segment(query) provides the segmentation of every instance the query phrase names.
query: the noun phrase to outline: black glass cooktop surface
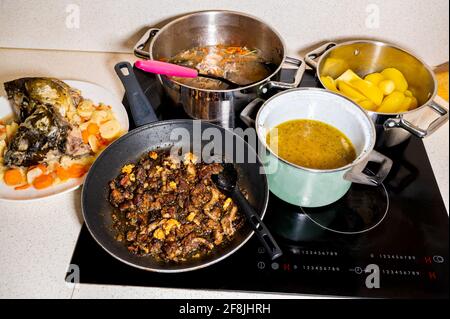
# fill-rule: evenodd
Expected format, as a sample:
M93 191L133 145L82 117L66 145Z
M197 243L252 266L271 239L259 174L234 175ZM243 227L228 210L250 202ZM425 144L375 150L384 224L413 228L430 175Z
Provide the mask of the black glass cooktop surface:
M97 244L83 225L71 262L80 268L80 283L217 290L370 297L405 298L449 298L448 260L449 254L448 216L422 141L418 139L411 139L407 142L392 149L381 151L393 159L395 164L384 186L368 190L361 186L353 186L348 194L338 202L321 209L302 209L285 203L271 195L265 221L276 237L284 253L278 260L270 261L255 237L233 255L212 266L191 272L175 274L162 274L143 271L124 264L112 257ZM153 95L161 89L151 76L136 70L137 77L146 93L153 92L151 97L154 107L166 103L161 95ZM187 117L180 108L159 108L160 118L182 118ZM318 86L314 74L307 72L300 86Z

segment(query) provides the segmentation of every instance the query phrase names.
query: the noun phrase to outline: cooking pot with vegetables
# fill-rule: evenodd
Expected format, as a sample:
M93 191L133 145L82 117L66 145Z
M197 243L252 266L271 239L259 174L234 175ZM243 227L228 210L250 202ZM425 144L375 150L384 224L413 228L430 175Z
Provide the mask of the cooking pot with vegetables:
M437 86L435 77L430 67L420 59L405 50L391 44L377 41L363 40L358 40L338 44L330 42L319 47L306 55L305 62L315 70L322 85L329 89L334 90L328 82L343 76L354 84L349 86L347 81L336 81L340 87L336 88L340 93L353 99L357 99L359 94L364 94L376 100L377 96L372 96L371 83L366 83L374 80L367 75L376 73L375 78L380 74L380 81L387 80L377 87L387 90L389 94L382 101L388 106L380 108L375 105L366 107L364 103L373 101L360 101L360 106L365 107L376 126L377 134L377 146L395 146L406 140L412 135L422 138L431 134L448 121L448 103L436 96ZM391 107L396 100L410 98L418 100L415 104L404 109L396 109ZM365 82L358 79L354 83L352 77L364 78ZM383 84L394 84L390 89ZM392 94L391 98L386 103L386 98Z
M227 11L203 11L181 17L169 23L160 29L150 28L136 45L134 51L137 56L157 60L169 60L187 50L198 49L208 50L212 47L229 47L238 48L234 51L242 54L237 57L239 61L230 60L232 66L243 59L248 59L248 55L257 52L259 61L269 68L269 72L262 78L251 83L244 81L242 87L230 89L224 88L201 88L188 84L180 79L162 75L158 76L169 97L177 104L181 104L188 115L195 119L207 120L225 127L234 127L235 116L244 106L257 97L266 95L273 89L286 89L298 87L306 65L302 60L287 57L284 43L279 34L267 24L256 18L242 13ZM294 83L279 82L282 67L297 68ZM149 51L143 50L149 42ZM217 58L223 63L223 55ZM241 68L236 74L243 73Z

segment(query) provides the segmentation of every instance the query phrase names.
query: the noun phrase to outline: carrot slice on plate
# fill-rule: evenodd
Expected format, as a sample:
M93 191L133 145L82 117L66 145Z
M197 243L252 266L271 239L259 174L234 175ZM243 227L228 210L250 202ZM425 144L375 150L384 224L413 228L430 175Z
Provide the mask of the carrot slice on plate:
M84 165L78 164L73 164L67 169L68 173L71 178L77 178L81 177L88 171L88 167Z
M87 129L85 130L83 130L82 133L82 139L85 144L88 144L88 139L90 134L89 133Z
M64 168L58 164L55 165L56 169L55 169L57 177L63 181L64 181L70 178L70 175L67 169Z
M46 188L52 185L54 180L54 178L49 174L44 174L35 178L33 182L33 186L37 189L41 189Z
M18 169L8 169L4 174L4 180L7 185L12 186L23 184L25 182L25 178L21 171Z
M24 184L24 185L17 186L13 189L18 190L22 190L27 189L32 185L28 184Z
M94 135L98 133L99 133L99 126L97 124L93 123L89 123L86 130L87 130L88 134L90 135Z

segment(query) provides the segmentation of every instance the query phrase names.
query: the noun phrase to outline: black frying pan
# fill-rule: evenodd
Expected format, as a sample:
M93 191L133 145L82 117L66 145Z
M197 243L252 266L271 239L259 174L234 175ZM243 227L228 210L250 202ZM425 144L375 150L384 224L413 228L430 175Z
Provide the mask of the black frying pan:
M176 143L182 147L183 142L171 139L171 135L175 129L184 129L189 132L191 145L197 145L201 151L213 138L209 136L199 141L194 132L199 126L201 134L210 127L220 131L221 147L217 154L208 154L216 158L220 157L234 164L239 176L239 186L248 193L248 200L262 219L266 210L269 192L266 176L260 173L261 164L254 151L244 140L232 132L218 126L205 122L189 120L178 120L158 121L152 107L142 91L131 66L127 61L116 64L115 69L125 88L133 119L138 127L120 138L107 147L96 160L90 169L85 181L82 191L82 210L85 222L94 239L111 255L125 263L146 270L162 272L179 272L193 270L208 266L229 256L236 251L248 241L254 232L247 223L237 231L232 241L222 247L216 247L212 253L200 258L181 263L166 263L158 261L151 257L139 257L130 253L123 242L115 241L111 215L113 207L108 203L109 190L108 183L119 174L122 166L128 163L135 162L145 153L151 150L169 148ZM236 152L244 153L245 159L256 158L255 162L236 163ZM226 141L233 141L233 154L227 154ZM197 144L192 144L195 138Z

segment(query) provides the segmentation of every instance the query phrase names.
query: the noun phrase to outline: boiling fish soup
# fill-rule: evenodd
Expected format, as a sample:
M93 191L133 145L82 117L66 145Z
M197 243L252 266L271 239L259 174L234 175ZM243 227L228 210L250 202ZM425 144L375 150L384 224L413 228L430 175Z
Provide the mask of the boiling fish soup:
M214 45L210 46L195 47L181 52L167 60L168 62L197 69L200 73L222 77L244 86L262 80L270 75L273 71L273 65L263 59L261 50L255 49L250 49L240 46ZM172 77L177 81L183 84L202 89L227 89L227 84L217 80L200 77L194 78L188 78Z

